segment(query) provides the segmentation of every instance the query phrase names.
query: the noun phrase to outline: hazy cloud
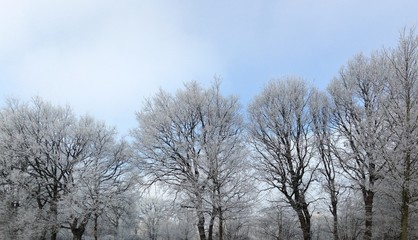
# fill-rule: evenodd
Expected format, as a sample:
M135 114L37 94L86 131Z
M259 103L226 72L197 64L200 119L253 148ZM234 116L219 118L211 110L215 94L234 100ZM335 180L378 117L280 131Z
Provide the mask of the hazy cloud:
M241 95L246 100L257 92L264 83L274 77L291 74L297 74L324 86L346 60L358 52L395 44L398 36L398 32L402 27L417 24L416 11L418 4L413 1L392 2L370 1L222 1L201 2L191 1L121 1L93 0L55 1L51 0L29 1L0 1L0 97L14 96L26 99L36 94L58 104L68 103L79 113L88 113L117 126L124 133L135 125L134 112L139 109L143 98L154 94L159 87L171 90L181 87L182 83L189 80L210 81L215 74L224 77L224 88L226 92Z

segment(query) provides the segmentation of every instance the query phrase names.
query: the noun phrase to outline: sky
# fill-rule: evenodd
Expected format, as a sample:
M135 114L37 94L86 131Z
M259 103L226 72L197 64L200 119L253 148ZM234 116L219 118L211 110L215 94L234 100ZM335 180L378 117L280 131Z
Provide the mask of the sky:
M6 99L12 97L27 101L36 95L57 105L70 105L78 115L88 114L117 128L121 135L127 135L131 129L136 127L135 112L139 111L145 99L153 96L161 88L170 92L182 88L185 82L196 81L207 87L216 75L223 79L221 87L225 95L236 95L240 97L243 107L260 92L268 81L289 76L298 76L321 89L325 89L328 83L345 63L357 53L366 53L385 47L395 47L402 29L418 26L418 0L281 0L269 1L239 0L218 1L174 0L159 1L125 0L116 1L106 0L0 0L0 106L4 105Z

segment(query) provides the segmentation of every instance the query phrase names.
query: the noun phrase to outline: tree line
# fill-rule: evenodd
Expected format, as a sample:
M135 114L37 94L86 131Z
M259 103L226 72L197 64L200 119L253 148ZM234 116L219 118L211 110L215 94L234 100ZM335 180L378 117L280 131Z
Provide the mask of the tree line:
M383 48L368 54L357 54L342 67L325 91L315 88L299 77L287 77L270 81L250 102L244 112L237 97L221 94L221 80L216 78L208 88L192 81L174 93L161 90L146 101L136 115L138 126L131 131L129 142L119 137L115 129L89 116L77 116L70 107L57 106L36 97L28 103L9 98L0 112L0 210L3 217L0 221L0 239L153 239L198 239L202 240L225 239L332 239L336 240L361 239L412 239L418 237L418 230L412 223L417 220L418 138L418 37L413 30L404 29L395 48ZM153 188L159 189L155 194L150 193Z

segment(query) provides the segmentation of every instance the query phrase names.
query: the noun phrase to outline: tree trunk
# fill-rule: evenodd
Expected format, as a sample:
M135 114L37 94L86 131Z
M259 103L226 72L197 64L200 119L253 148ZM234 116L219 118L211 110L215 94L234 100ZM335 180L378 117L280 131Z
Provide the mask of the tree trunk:
M74 218L73 222L70 225L71 231L73 235L73 240L81 240L83 235L85 231L85 228L88 222L88 220L90 217L90 215L88 215L78 224L79 222L77 218Z
M409 183L407 182L405 182L402 188L402 195L401 214L401 233L400 240L407 240L408 232L409 209L409 201L410 203L409 194Z
M406 189L402 189L402 197L401 216L401 233L400 240L407 240L408 232L408 228L409 210L409 191Z
M311 240L311 230L310 217L306 217L305 222L305 223L302 227L304 240Z
M97 212L96 210L94 214L94 218L93 221L94 219L93 235L95 240L98 240L98 217L99 217L97 213Z
M57 231L58 233L57 225L58 217L57 200L55 199L53 199L50 206L50 214L52 222L51 229L51 240L57 240Z
M338 202L337 198L336 193L335 191L332 191L331 202L331 209L330 209L333 216L333 234L334 240L339 240L338 225L338 211L337 206Z
M411 164L411 156L410 151L407 151L405 158L404 167L404 181L402 187L402 191L401 195L402 199L401 208L401 233L400 240L407 240L408 234L409 211L410 197L410 189L409 191L410 186Z
M278 212L278 219L279 227L278 225L279 229L277 239L278 240L282 240L283 238L283 212L279 211L281 212Z
M363 239L366 240L370 240L372 239L372 235L373 215L373 208L374 192L370 190L363 190L364 194L365 212L365 231Z
M200 193L196 193L196 198L197 202L195 206L196 206L197 219L198 221L197 226L199 234L199 239L202 240L206 240L205 227L205 220L203 203L203 199L201 193L199 192ZM198 174L198 171L195 172Z
M71 229L73 236L73 240L82 240L82 238L85 228L83 227L79 227L81 228Z
M310 217L309 212L307 207L303 207L296 210L300 224L303 234L303 239L306 240L311 240Z
M213 232L214 222L216 215L216 209L217 208L213 207L212 213L209 224L208 229L208 240L213 240Z
M298 183L296 177L292 177L292 184L294 195L294 199L289 195L286 196L289 200L291 203L291 205L294 210L297 214L301 229L302 229L303 235L303 239L306 240L311 240L311 225L310 218L311 216L309 212L308 205L303 194L301 194Z
M204 213L200 210L198 210L198 224L197 224L200 240L206 240L205 229L205 222Z
M337 210L336 208L335 210L335 214L333 214L333 232L334 240L339 240L338 225L338 217L336 209Z
M223 211L221 207L219 207L219 240L223 240L224 231L223 230Z

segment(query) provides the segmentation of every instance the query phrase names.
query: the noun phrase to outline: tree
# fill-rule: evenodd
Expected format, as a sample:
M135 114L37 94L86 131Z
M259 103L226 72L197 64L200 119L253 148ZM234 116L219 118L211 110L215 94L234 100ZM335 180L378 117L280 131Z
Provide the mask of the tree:
M116 200L124 197L132 183L130 180L129 171L131 156L128 144L122 140L117 142L115 129L107 127L104 123L98 122L89 117L80 118L79 130L84 133L88 141L86 157L80 160L73 170L72 175L72 188L68 191L71 193L66 195L62 205L69 207L63 211L64 223L61 227L70 229L73 234L73 239L77 240L81 239L84 232L89 221L93 219L93 236L95 240L99 239L98 222L99 217L112 206L112 202Z
M14 159L12 168L18 169L20 178L18 182L19 187L28 193L36 203L39 211L38 217L46 213L43 220L47 221L50 231L51 239L56 239L59 227L58 218L58 204L63 195L67 194L70 185L72 171L74 166L79 160L84 152L86 145L85 140L80 136L74 136L72 128L76 118L69 107L64 108L52 105L39 98L34 98L31 104L22 104L15 100L10 100L8 106L4 111L4 115L9 120L4 122L5 126L2 127L2 142L5 144L1 147L6 150L8 159ZM43 229L41 240L46 238L47 229ZM48 207L47 211L44 209Z
M236 97L223 97L219 91L219 82L215 82L213 88L205 89L194 82L185 85L185 90L178 91L174 96L161 90L155 97L147 101L144 107L137 115L139 127L133 131L135 146L142 164L148 173L148 178L151 182L160 181L170 186L174 190L187 198L182 207L191 208L196 211L198 232L201 239L206 239L205 228L205 213L211 213L212 218L218 215L225 205L224 200L240 195L235 193L231 195L233 191L230 186L233 171L227 172L225 167L233 167L233 169L240 167L239 159L236 155L242 156L243 145L240 141L243 127L242 118L239 112L239 105ZM210 224L213 228L213 218ZM209 233L210 239L213 233Z
M155 240L159 239L163 221L169 218L172 213L169 204L166 200L159 199L155 197L149 197L143 199L139 204L139 209L138 211L140 220L140 224L143 230L143 234L147 236L147 239L151 240Z
M251 179L250 167L247 148L244 144L243 131L243 123L239 111L238 99L234 98L223 98L220 93L220 82L215 82L210 91L211 96L208 102L207 118L205 121L205 133L204 137L205 147L205 151L207 158L208 180L208 186L211 192L210 201L212 209L209 225L209 240L212 239L215 216L219 218L218 227L219 240L222 240L224 236L224 222L229 218L233 218L238 216L239 212L244 211L250 206L255 197L255 188L251 183Z
M400 229L401 234L400 239L404 240L408 239L408 234L409 208L412 203L418 200L418 193L413 191L413 187L416 183L418 176L417 167L418 159L416 155L418 151L416 144L418 140L418 42L418 38L413 29L407 35L405 31L401 34L397 48L386 50L385 55L389 62L392 75L388 82L387 99L385 103L385 116L388 122L387 130L390 132L390 140L391 145L390 150L393 153L388 157L389 171L393 181L397 184L400 191L401 218Z
M383 112L384 107L383 102L386 83L389 75L387 65L387 61L378 53L374 53L369 57L359 54L344 67L342 68L338 77L331 82L328 88L332 98L333 112L332 121L340 142L341 147L338 148L338 153L341 165L345 173L361 190L363 197L365 212L365 225L364 240L372 239L373 211L373 203L379 180L381 180L385 169L385 163L383 155L381 152L385 150L387 145L387 138L385 122Z
M155 181L160 180L185 193L189 198L190 203L196 211L198 222L197 226L201 240L206 239L205 232L205 220L204 195L207 179L203 175L204 169L204 161L201 153L203 144L201 144L201 136L200 111L203 110L201 103L203 102L202 91L196 84L187 86L187 90L183 92L178 92L176 98L167 93L162 91L150 101L148 101L142 111L137 114L137 119L139 123L139 128L134 131L135 145L139 153L139 156L150 175L150 180Z
M257 218L257 222L256 222L258 226L257 231L257 237L260 239L282 240L293 239L299 239L302 237L298 229L298 220L296 216L293 215L294 211L290 210L288 206L279 206L275 203L274 205L268 206L262 209L258 213Z
M348 189L344 196L341 196L338 206L339 206L339 223L341 223L339 231L338 230L340 239L346 240L351 239L359 239L361 235L364 231L361 229L364 224L363 218L364 214L361 209L364 209L364 202L362 199L362 195L361 191L356 190Z
M137 234L139 221L137 213L137 209L132 207L138 199L138 194L133 186L128 191L118 195L114 196L111 200L107 205L105 211L103 211L102 222L108 223L107 232L113 233L114 239L127 239L134 238Z
M6 108L1 111L0 138L0 148L3 154L1 160L6 163L1 169L3 183L8 186L5 190L17 193L11 201L11 212L17 221L27 221L33 223L31 229L23 226L11 231L11 239L18 235L25 230L32 230L29 234L40 239L45 239L49 235L51 239L57 239L58 232L61 227L70 228L75 239L80 239L85 230L87 224L92 216L95 221L110 203L112 199L124 192L129 186L126 175L128 162L131 156L127 142L117 142L115 129L111 129L89 117L77 118L68 106L64 108L53 105L35 97L31 103L23 104L16 100L10 100ZM29 214L19 214L23 209L35 215L25 220Z
M336 166L339 156L335 146L338 142L338 139L336 139L330 125L331 125L331 111L328 97L323 93L315 91L313 94L310 109L312 120L312 127L315 138L315 144L321 164L319 171L325 179L323 186L325 190L329 195L330 202L329 209L333 217L333 234L334 240L339 240L338 225L338 199L340 192L340 188L337 182L337 166Z
M257 167L260 171L263 181L270 187L279 190L293 209L297 214L302 231L304 239L311 239L311 214L309 211L309 200L307 197L308 191L314 179L314 172L317 165L314 161L311 128L311 118L309 114L309 104L311 100L311 91L301 79L297 78L287 78L287 79L276 81L271 81L258 96L255 97L249 106L248 110L249 116L249 132L254 149L258 157Z

